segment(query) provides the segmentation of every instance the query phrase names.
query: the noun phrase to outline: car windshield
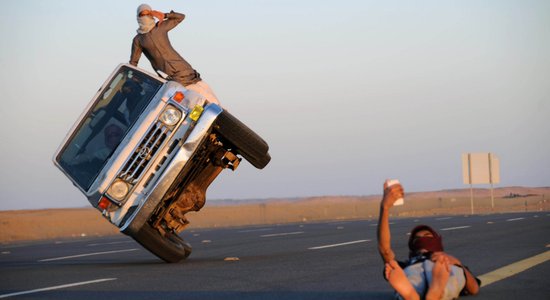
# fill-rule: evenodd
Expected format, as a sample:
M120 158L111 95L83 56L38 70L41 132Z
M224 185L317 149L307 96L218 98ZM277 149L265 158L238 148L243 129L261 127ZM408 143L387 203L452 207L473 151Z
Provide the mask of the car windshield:
M87 191L105 164L119 145L126 134L163 84L161 81L130 68L123 66L99 95L85 117L79 125L56 158L58 162L81 188Z

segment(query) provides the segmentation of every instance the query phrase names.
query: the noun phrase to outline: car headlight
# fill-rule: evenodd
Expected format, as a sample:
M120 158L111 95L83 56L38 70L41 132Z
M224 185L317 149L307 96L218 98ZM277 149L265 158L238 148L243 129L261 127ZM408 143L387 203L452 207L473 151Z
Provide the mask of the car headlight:
M182 115L181 111L172 106L168 106L161 115L159 119L163 123L168 126L172 126L178 123L181 119Z
M124 200L124 199L127 195L129 191L129 187L127 183L122 180L118 179L113 182L113 183L109 188L107 192L108 195L114 199L120 201Z

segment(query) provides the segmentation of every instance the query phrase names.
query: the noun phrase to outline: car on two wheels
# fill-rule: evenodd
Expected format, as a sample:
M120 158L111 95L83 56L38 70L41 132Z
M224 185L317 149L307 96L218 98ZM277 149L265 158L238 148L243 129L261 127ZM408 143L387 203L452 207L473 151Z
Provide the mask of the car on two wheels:
M224 169L236 170L243 158L257 168L262 170L270 161L269 146L262 138L225 109L174 81L169 81L128 64L120 64L101 87L68 133L54 156L53 162L87 198L91 205L99 210L106 219L119 228L121 232L130 236L151 252L167 262L179 262L190 255L193 248L178 235L189 223L186 217L187 212L200 210L205 205L207 188Z

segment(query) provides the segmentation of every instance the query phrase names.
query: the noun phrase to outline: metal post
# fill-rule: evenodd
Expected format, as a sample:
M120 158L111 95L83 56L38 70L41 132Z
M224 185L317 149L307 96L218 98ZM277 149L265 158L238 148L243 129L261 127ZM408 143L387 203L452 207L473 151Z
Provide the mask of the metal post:
M474 212L474 208L473 193L472 175L471 164L471 155L472 154L468 153L468 172L470 187L471 209L471 213L473 216Z
M470 184L470 194L471 198L470 196L471 200L471 213L473 216L474 212L474 208L473 195L473 186L474 185Z
M262 203L259 205L260 209L260 215L261 223L263 224L267 224L266 211L266 203Z
M491 186L491 198L492 210L494 210L494 202L493 185L493 177L492 158L492 154L490 153L488 154L489 166L489 179Z

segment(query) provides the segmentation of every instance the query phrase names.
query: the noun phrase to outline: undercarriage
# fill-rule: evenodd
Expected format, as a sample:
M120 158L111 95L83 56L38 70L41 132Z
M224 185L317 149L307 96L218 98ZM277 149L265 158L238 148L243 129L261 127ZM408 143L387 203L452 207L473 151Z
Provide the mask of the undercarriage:
M203 207L206 201L206 190L219 174L222 170L227 168L233 170L237 168L241 159L232 152L224 147L215 133L211 133L200 150L191 160L186 169L180 175L164 198L156 212L152 216L149 223L152 227L157 229L164 237L167 234L178 234L185 229L189 222L185 215L189 212L193 211L197 212Z

